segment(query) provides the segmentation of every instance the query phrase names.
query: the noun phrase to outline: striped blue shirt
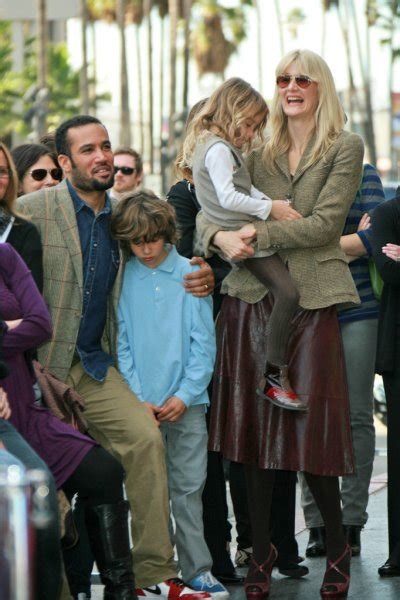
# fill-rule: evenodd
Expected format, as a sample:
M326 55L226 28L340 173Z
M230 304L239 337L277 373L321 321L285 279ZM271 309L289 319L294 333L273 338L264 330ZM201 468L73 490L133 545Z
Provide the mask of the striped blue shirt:
M366 249L366 255L359 258L351 262L349 266L361 300L361 304L355 307L341 310L339 313L339 322L345 322L368 319L374 319L378 318L378 314L379 304L374 295L372 288L369 271L369 259L372 254L371 242L372 232L371 228L366 230L357 232L357 228L364 213L371 213L377 205L384 201L384 194L382 184L379 176L375 168L368 164L364 165L362 182L355 199L351 207L344 226L343 235L357 233Z

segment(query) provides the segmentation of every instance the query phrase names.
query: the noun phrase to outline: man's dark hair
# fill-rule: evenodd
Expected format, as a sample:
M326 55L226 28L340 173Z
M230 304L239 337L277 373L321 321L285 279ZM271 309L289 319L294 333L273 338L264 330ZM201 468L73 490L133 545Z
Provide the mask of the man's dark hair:
M91 124L98 124L104 127L100 120L95 117L88 115L78 115L60 124L55 133L55 142L58 154L63 154L71 158L70 153L70 145L68 139L68 131L73 128L76 128Z
M114 152L113 150L114 157L118 155L120 155L124 154L132 156L135 160L135 164L136 172L139 176L143 171L143 163L141 155L135 150L134 149L127 146L119 146Z

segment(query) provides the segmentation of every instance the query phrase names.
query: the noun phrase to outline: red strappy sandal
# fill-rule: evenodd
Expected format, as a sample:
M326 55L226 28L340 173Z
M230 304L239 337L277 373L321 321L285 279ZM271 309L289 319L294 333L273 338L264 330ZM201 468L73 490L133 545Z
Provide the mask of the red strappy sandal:
M252 557L247 577L244 584L245 592L247 600L265 600L269 595L271 575L272 569L278 556L276 548L271 543L270 550L267 560L260 565ZM250 582L247 581L248 576L258 572L262 574L265 580Z
M326 599L343 599L347 598L350 582L350 575L342 571L337 565L348 555L351 556L351 547L346 543L345 549L341 556L334 561L327 559L327 567L324 578L324 581L320 591L321 598ZM329 582L325 581L327 574L333 570L335 571L343 578L344 582Z

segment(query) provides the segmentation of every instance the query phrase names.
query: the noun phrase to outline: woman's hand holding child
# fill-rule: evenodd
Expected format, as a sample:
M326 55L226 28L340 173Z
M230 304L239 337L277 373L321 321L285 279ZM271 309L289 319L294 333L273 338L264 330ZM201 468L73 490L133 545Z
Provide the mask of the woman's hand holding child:
M273 200L270 215L271 218L275 220L297 220L303 216L295 210L291 205L290 201L286 200Z

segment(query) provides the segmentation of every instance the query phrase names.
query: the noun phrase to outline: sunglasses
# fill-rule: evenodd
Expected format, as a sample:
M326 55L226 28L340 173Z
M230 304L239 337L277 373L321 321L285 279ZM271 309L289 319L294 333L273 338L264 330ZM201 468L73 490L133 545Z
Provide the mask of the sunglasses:
M307 89L311 84L314 80L307 76L303 75L281 75L277 77L276 82L277 86L282 89L288 87L291 81L295 80L297 86L303 89Z
M138 169L124 166L114 166L114 174L116 174L119 170L124 175L132 175Z
M61 181L63 173L61 168L54 167L56 168L48 169L40 168L30 171L29 173L35 181L42 181L46 178L49 173L52 179L57 181Z

